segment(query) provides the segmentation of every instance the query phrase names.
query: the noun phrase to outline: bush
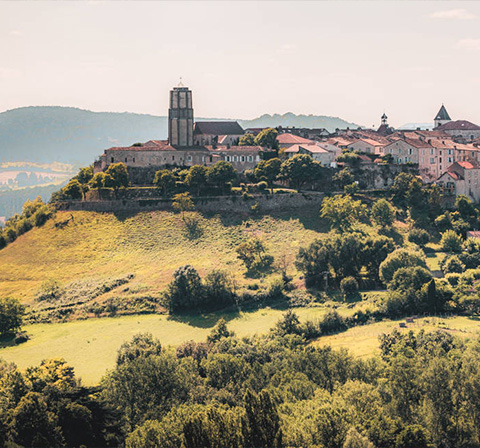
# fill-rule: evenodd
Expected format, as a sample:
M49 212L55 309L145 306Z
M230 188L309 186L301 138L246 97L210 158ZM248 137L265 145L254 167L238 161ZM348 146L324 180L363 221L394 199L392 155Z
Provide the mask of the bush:
M133 336L132 340L123 343L117 354L117 366L131 362L140 357L144 357L145 358L154 355L160 355L162 350L161 344L159 340L155 338L149 333L142 334L138 334Z
M456 232L452 230L448 230L443 233L440 243L442 250L446 252L461 252L462 250L463 242L461 236L456 233Z
M461 273L465 271L465 266L461 261L457 255L449 257L442 264L442 269L445 274L452 273Z
M417 245L421 247L425 246L430 240L430 236L428 232L423 229L414 228L409 232L408 237L408 241Z
M323 318L319 324L320 328L322 334L329 334L344 331L347 329L347 326L344 318L337 313L339 312L333 311L329 311Z
M395 210L391 204L385 199L381 199L376 201L372 207L371 214L372 219L375 223L381 227L389 227L393 224L395 217Z
M203 303L203 289L200 276L196 270L191 265L187 265L178 268L173 275L174 278L167 288L166 297L168 306L171 311L183 311L196 308Z
M350 300L358 297L359 294L358 289L358 283L354 277L349 276L341 280L340 284L340 288L346 300Z
M23 316L25 311L25 307L16 299L10 298L4 298L0 300L0 335L11 334L18 330L21 326L23 321Z
M272 256L268 254L266 248L263 243L259 238L252 238L248 241L240 244L236 249L237 257L245 263L246 269L250 271L267 269L270 268L274 261Z
M258 182L256 186L259 191L266 191L268 188L268 183L265 181L260 181L262 182Z
M207 304L217 307L230 305L234 303L235 296L233 290L232 285L226 273L220 270L214 270L204 277L204 298Z
M380 279L387 285L393 278L396 271L401 268L419 266L426 268L425 255L421 252L414 252L402 248L396 250L388 255L386 259L380 264Z

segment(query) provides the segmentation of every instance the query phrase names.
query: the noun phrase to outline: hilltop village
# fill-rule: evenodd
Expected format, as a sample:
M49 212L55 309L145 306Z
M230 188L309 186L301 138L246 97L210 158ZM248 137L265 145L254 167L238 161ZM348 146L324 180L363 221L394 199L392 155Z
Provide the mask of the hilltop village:
M192 90L180 84L170 91L168 140L151 140L144 143L136 143L129 147L113 147L105 150L94 164L94 173L105 172L111 164L126 164L132 185L152 185L156 170L164 168L186 168L197 165L209 167L220 161L228 162L240 173L246 173L255 168L260 161L278 157L284 160L302 154L310 156L324 167L330 168L355 167L374 174L363 180L362 188L379 189L391 187L395 174L404 171L415 172L425 184L437 184L446 195L465 195L475 202L480 202L480 126L465 120L452 120L443 104L434 119L434 129L397 130L388 125L388 116L383 113L379 129L337 129L333 134L324 129L279 128L273 129L243 129L236 121L194 121ZM385 176L385 166L390 166L392 175Z

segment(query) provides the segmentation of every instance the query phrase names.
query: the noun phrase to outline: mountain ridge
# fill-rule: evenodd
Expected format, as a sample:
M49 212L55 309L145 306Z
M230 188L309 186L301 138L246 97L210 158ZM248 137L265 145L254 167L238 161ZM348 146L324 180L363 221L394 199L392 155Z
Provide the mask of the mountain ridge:
M52 106L25 106L0 113L0 162L24 161L39 162L50 162L54 161L79 164L91 163L95 158L102 154L104 149L117 145L121 146L156 139L166 139L168 131L167 117L129 112L96 112L74 107ZM322 127L332 131L339 127L357 127L359 126L336 117L309 115L297 115L289 112L285 114L266 114L251 120L245 120L232 118L228 120L237 120L244 128L284 126L307 127ZM203 118L198 117L196 121L221 120L223 118Z

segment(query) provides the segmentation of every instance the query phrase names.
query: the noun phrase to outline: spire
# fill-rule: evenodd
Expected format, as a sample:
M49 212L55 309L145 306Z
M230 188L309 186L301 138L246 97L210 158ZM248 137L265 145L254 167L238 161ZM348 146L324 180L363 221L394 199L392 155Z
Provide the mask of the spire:
M184 87L184 85L182 81L182 77L180 77L179 82L177 86L178 87Z
M381 121L382 125L387 125L387 122L388 118L385 113L386 112L384 112L381 118Z
M446 120L451 121L451 119L443 103L438 113L435 118L435 120Z

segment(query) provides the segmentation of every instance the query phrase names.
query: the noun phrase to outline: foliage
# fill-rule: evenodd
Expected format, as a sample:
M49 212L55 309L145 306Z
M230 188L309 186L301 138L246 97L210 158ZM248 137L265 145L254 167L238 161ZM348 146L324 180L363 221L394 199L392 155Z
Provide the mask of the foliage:
M94 173L93 172L93 166L91 165L89 166L80 168L79 172L78 173L74 178L80 182L80 184L88 184L93 177Z
M340 288L346 300L349 300L357 298L359 294L358 291L358 283L354 277L350 276L342 279L340 283Z
M426 268L426 263L424 254L420 252L414 252L402 248L396 250L388 255L385 260L381 263L379 267L380 278L386 285L392 280L395 273L398 269L403 268L418 266Z
M77 199L82 199L83 197L83 188L81 183L76 179L73 179L69 181L69 182L61 191L62 195L67 198L76 200Z
M350 169L351 168L346 167L341 170L333 175L332 179L342 190L345 186L353 184L355 179Z
M315 181L322 173L322 168L320 163L314 160L310 155L302 154L297 154L282 163L279 176L283 179L289 182L290 186L298 190L302 188L305 183Z
M461 252L463 243L462 237L455 232L456 231L450 230L446 230L442 235L441 239L440 244L442 251L449 252Z
M116 362L118 366L133 361L138 358L143 357L147 357L161 354L162 350L161 344L159 340L154 338L150 333L140 334L133 336L132 340L123 343L119 350L118 350Z
M155 173L154 181L154 185L162 191L164 196L168 196L170 192L172 192L175 186L176 180L174 173L171 170L166 169L160 170Z
M220 161L215 164L209 167L207 171L207 181L212 184L221 187L224 193L225 193L227 185L228 185L236 179L237 173L233 166L229 163L224 161Z
M206 167L202 165L193 165L189 170L187 175L185 179L185 183L192 189L196 192L197 196L199 196L202 189L206 186L207 180L207 173L208 171Z
M332 197L326 197L322 202L320 217L325 219L330 222L331 227L339 230L343 232L349 229L365 215L366 211L366 206L362 204L360 200L354 201L350 195L336 195Z
M247 133L242 136L239 141L239 146L254 146L255 144L255 138L253 134Z
M278 144L277 139L278 131L273 128L263 129L254 139L254 144L260 146L272 149L278 149Z
M388 201L384 199L380 199L373 204L371 211L371 216L373 221L379 226L383 228L391 227L395 219L395 210Z
M423 229L414 228L409 232L408 237L408 241L409 241L421 247L424 247L430 240L430 236L428 232Z
M23 316L25 311L25 307L16 299L12 298L0 298L0 335L5 335L13 333L21 328L23 320Z
M344 163L352 167L358 167L360 164L361 159L357 153L349 151L344 151L346 152L343 152L337 157L336 161L340 163Z
M444 273L461 273L465 271L465 265L459 258L459 257L454 255L447 258L446 258L442 264L442 269Z
M121 188L125 188L129 186L129 179L127 167L124 163L116 163L109 165L105 173L105 177L104 186L116 189Z
M262 270L270 268L273 263L273 257L269 255L263 241L258 238L252 238L247 241L242 243L236 248L237 256L245 265L248 271Z
M278 158L274 158L267 160L261 160L257 165L254 170L255 178L259 181L266 181L269 186L271 186L278 176L279 176L282 164L281 160Z
M166 297L168 304L170 310L174 312L194 309L203 303L203 288L199 274L192 266L187 265L178 268L174 273L172 281L167 288Z
M215 343L219 342L222 338L226 338L233 337L234 333L228 330L227 325L225 319L222 318L218 320L218 321L214 327L211 332L207 337L207 342L211 343Z
M184 218L184 212L193 210L194 208L194 204L192 199L189 193L177 193L172 199L172 206L174 210L181 213L182 214L182 218Z

